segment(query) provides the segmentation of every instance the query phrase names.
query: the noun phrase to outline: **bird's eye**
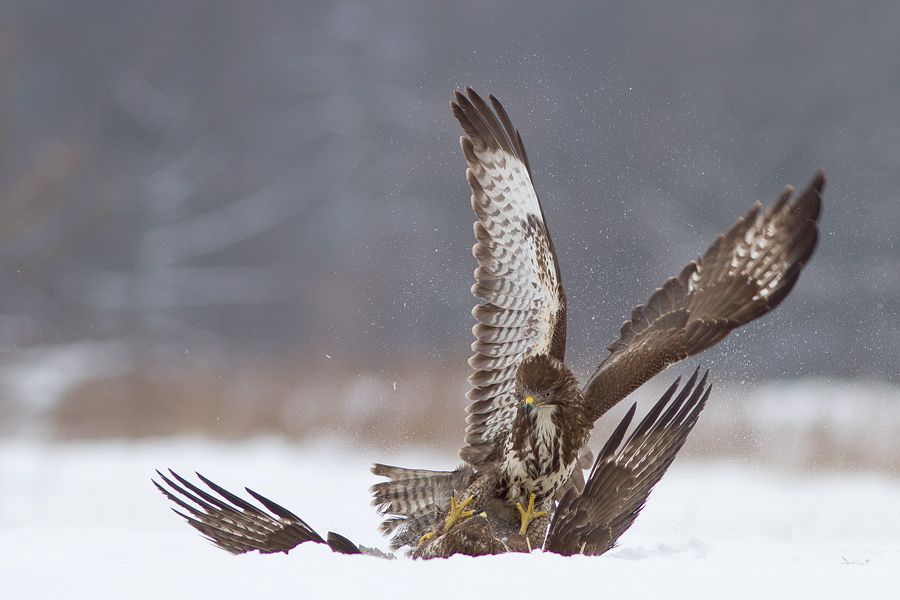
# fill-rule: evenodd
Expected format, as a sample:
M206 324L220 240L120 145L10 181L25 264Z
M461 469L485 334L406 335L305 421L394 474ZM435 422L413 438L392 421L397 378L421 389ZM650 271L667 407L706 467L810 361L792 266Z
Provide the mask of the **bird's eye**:
M551 391L548 390L543 393L543 396L546 398L550 398L552 394L551 395Z

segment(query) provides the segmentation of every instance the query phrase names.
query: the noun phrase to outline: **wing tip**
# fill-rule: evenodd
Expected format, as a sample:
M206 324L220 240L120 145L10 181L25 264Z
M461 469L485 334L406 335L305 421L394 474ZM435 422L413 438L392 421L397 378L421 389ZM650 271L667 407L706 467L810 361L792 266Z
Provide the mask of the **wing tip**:
M813 178L810 185L820 193L823 191L827 182L827 176L826 172L824 168L820 166L816 170L814 174Z

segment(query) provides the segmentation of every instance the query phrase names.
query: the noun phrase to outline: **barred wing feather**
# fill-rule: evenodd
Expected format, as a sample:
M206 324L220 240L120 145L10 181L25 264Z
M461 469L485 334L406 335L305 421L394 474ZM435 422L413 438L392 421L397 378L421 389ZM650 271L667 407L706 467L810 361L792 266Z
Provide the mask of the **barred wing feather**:
M705 405L710 393L705 373L698 383L698 369L677 395L680 377L664 394L626 440L625 434L635 414L636 405L632 406L598 455L581 494L572 488L560 502L550 526L545 544L546 550L566 555L577 554L599 555L612 548L621 535L630 527L644 506L652 490L665 473L682 447Z
M771 311L783 301L797 281L801 271L813 253L817 242L821 197L825 182L824 172L819 170L804 192L792 199L793 189L790 185L767 211L758 203L728 231L717 238L700 259L688 263L677 277L671 278L652 294L647 304L637 306L622 327L618 339L609 346L610 354L598 367L583 389L591 418L595 420L635 389L669 365L707 349L722 340L733 330Z
M493 96L489 97L492 108L470 87L465 94L457 92L451 107L465 134L461 138L461 147L467 162L467 178L472 192L471 203L477 219L474 225L476 241L472 251L478 262L472 293L483 302L472 310L477 323L474 327L473 355L468 362L475 372L471 375L465 447L459 452L461 457L475 467L494 461L515 415L514 385L516 370L524 357L540 353L549 354L560 360L564 359L566 303L555 251L533 183L523 143L503 107Z

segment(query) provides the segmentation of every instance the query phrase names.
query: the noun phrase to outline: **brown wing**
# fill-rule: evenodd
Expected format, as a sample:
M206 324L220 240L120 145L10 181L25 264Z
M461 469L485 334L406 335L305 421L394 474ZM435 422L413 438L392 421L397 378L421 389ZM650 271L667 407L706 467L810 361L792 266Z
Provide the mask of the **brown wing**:
M245 487L247 492L264 506L268 512L244 500L199 474L197 475L218 497L207 492L170 470L170 474L178 483L158 471L159 476L168 488L155 481L153 485L172 502L185 511L171 509L218 547L235 554L257 551L264 553L287 552L305 542L327 543L335 552L346 554L358 554L362 551L354 544L339 534L329 531L327 542L303 520L274 502Z
M514 385L516 369L525 356L544 353L564 360L566 303L555 251L534 186L523 143L503 107L493 96L489 98L494 110L470 87L465 94L457 92L450 108L466 134L461 137L461 147L467 161L467 178L472 191L471 203L477 219L474 225L476 241L472 251L478 261L472 293L483 302L472 310L477 322L473 330L476 339L472 346L475 353L468 362L475 371L468 379L473 387L468 394L469 400L465 446L459 453L463 459L476 466L491 462L510 428L515 412Z
M631 525L642 509L652 489L668 469L696 422L709 396L711 387L706 384L707 374L697 383L698 371L696 371L673 401L680 379L671 386L623 444L625 433L635 413L636 405L632 406L599 454L581 495L571 489L560 503L551 523L545 543L546 550L566 555L577 554L599 555L612 548L617 540Z
M726 233L718 237L699 260L690 262L677 277L669 279L650 298L647 304L636 307L621 329L619 338L609 346L610 354L599 366L585 386L585 396L592 418L597 419L615 404L665 367L704 350L721 341L729 332L773 310L790 292L815 248L818 235L817 223L825 180L824 172L820 170L803 193L791 200L793 189L789 185L773 206L766 210L758 203Z

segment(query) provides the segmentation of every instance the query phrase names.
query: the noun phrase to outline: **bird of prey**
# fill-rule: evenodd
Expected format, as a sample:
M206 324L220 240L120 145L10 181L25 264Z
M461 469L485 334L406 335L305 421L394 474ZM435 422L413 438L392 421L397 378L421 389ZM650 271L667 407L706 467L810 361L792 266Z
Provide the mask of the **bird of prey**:
M697 259L692 261L653 293L646 304L635 307L604 359L582 387L565 363L567 302L555 248L548 229L522 138L499 100L489 95L490 105L469 87L456 93L450 108L464 131L460 141L475 215L473 253L478 262L472 293L482 302L475 305L469 399L465 444L459 454L465 465L450 473L374 465L373 472L389 479L373 487L373 502L386 517L381 530L393 536L393 547L429 542L492 501L520 518L520 533L539 544L544 538L542 527L556 497L570 487L581 488L579 459L596 419L665 367L705 350L725 338L729 332L775 309L788 295L815 248L825 175L818 170L808 187L796 197L789 185L768 210L757 203ZM584 511L565 504L572 516Z
M545 550L565 555L579 554L598 555L610 549L638 515L653 488L663 475L686 440L709 396L710 389L705 376L698 382L697 371L678 392L679 380L671 386L626 439L625 435L635 414L636 404L631 407L598 455L582 493L570 488L552 518L543 546ZM263 508L246 501L201 475L197 475L209 492L170 470L169 476L157 471L161 482L152 482L176 506L173 510L218 547L236 554L254 551L264 553L287 552L305 542L325 543L335 552L345 554L364 554L384 558L394 558L391 554L356 544L340 534L329 532L324 539L300 517L251 489L244 488ZM517 524L487 508L414 548L412 557L426 559L463 554L472 556L531 551L528 540L516 531Z
M457 93L451 107L464 132L461 141L476 219L474 255L478 263L472 292L482 302L474 307L475 324L465 445L459 453L465 464L451 472L374 465L373 472L388 479L372 487L373 502L385 517L382 527L395 549L410 545L413 555L426 558L456 553L481 554L542 548L564 554L605 552L637 516L651 489L672 462L706 401L705 378L695 390L696 374L674 400L674 385L623 444L624 435L635 412L633 407L599 455L585 484L581 470L592 465L585 445L595 420L658 372L721 341L729 332L773 310L788 295L816 247L824 174L821 170L797 197L789 185L768 210L757 203L696 260L690 262L634 310L598 367L582 386L565 363L567 302L556 252L546 223L522 139L500 102L490 95L490 105L470 88ZM337 552L370 552L331 532L325 541L300 518L251 490L247 490L268 512L201 478L217 497L173 473L156 486L185 512L177 511L197 529L227 551L285 551L304 541L326 542Z

